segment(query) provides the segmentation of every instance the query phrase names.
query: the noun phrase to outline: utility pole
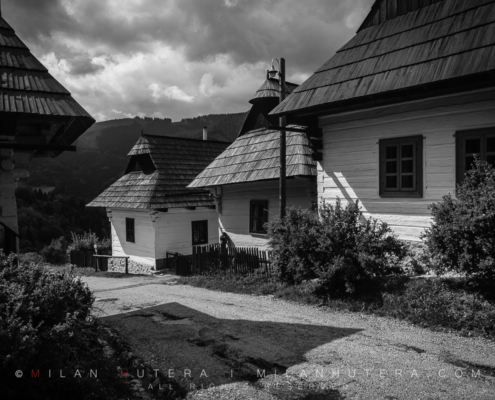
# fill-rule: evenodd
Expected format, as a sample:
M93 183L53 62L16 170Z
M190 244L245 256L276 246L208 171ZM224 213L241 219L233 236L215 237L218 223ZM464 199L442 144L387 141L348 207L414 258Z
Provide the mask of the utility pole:
M280 219L284 218L286 214L286 131L283 129L280 132L280 167L279 190ZM285 81L285 59L281 57L280 62L279 82L280 88L280 103L284 101L286 95L285 88L286 88ZM286 117L282 115L279 119L279 124L282 129L286 127Z

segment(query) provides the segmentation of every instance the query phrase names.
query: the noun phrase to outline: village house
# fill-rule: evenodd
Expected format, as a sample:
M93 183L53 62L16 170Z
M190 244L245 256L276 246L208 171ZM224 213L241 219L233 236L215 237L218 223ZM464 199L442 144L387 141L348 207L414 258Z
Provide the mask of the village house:
M165 268L167 253L192 254L192 246L219 243L219 231L214 199L207 190L201 189L191 190L185 189L191 181L229 145L230 143L208 140L206 127L201 140L161 136L142 135L128 155L131 157L124 176L108 188L89 204L88 207L106 207L111 224L112 256L117 257L129 257L129 271L134 272L148 272ZM112 258L109 265L110 270L122 269L122 259Z
M229 246L266 248L269 241L265 226L268 221L279 215L279 202L280 150L279 131L268 128L278 124L278 118L269 117L269 113L279 102L280 80L268 77L250 101L252 106L236 140L195 178L188 188L205 188L211 191L217 203L219 227L222 233L229 240ZM288 131L287 136L287 206L301 207L307 209L315 209L317 200L316 163L317 153L307 134L303 132ZM286 93L290 93L298 86L291 83L286 83Z
M54 157L65 151L75 151L75 147L70 145L96 121L71 97L69 92L49 74L48 70L33 56L27 46L19 39L14 30L2 16L0 4L0 174L0 249L6 254L18 252L18 232L17 211L15 195L16 182L29 176L29 164L33 157Z
M456 186L471 167L474 155L493 164L495 159L495 1L481 0L378 0L354 37L308 79L271 112L272 116L285 115L289 123L303 125L318 124L323 133L323 159L318 164L318 200L333 203L339 197L345 201L359 201L364 214L388 223L401 238L412 241L419 241L421 233L432 224L428 205L455 191Z

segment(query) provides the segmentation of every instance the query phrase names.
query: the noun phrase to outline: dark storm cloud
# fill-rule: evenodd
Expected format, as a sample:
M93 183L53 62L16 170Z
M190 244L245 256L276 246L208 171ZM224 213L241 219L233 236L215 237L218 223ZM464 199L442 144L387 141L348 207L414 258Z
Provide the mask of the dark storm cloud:
M174 118L209 113L244 111L248 106L247 101L264 79L264 72L272 58L286 57L289 78L298 84L319 67L353 36L374 0L1 0L5 17L32 51L98 120L132 114L162 115Z
M70 66L70 73L73 75L84 75L91 74L95 73L104 69L104 66L98 65L93 62L90 57L80 55L82 56L77 56L70 60L69 64Z
M366 10L373 0L311 0L307 1L279 0L145 0L130 7L127 16L118 12L118 2L95 0L76 1L50 0L4 0L6 11L13 19L24 22L15 26L21 37L41 43L40 38L49 36L55 32L60 32L89 43L106 45L117 52L128 53L153 51L150 45L155 40L165 44L183 48L190 61L204 60L219 54L229 54L236 63L251 63L268 60L273 57L283 55L300 70L314 69L324 62L351 36L356 27L346 25L349 16L357 10ZM45 40L41 44L49 51L50 43Z

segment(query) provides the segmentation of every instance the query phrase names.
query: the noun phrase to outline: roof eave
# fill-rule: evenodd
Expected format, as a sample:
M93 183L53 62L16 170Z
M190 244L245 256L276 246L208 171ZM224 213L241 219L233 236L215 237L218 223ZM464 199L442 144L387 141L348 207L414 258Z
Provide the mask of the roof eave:
M284 116L296 118L312 117L327 114L336 114L344 112L353 111L397 103L406 102L457 93L495 86L495 70L477 74L445 80L388 92L380 93L342 101L322 104L314 106L297 109L279 111L275 110L270 113L270 115L277 116Z

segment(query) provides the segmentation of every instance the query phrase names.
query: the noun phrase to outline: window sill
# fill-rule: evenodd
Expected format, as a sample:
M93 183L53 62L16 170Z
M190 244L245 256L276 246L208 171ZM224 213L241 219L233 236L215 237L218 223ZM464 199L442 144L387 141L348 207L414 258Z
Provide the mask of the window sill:
M261 233L250 232L249 234L253 237L263 238L267 238L270 236L266 233L267 234Z
M384 198L423 198L423 196L422 194L414 193L406 193L403 192L399 193L383 193L379 195L379 197Z

